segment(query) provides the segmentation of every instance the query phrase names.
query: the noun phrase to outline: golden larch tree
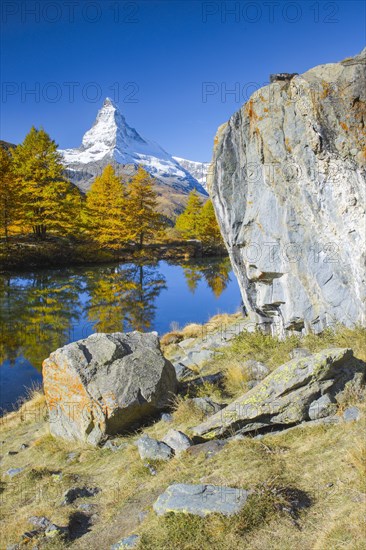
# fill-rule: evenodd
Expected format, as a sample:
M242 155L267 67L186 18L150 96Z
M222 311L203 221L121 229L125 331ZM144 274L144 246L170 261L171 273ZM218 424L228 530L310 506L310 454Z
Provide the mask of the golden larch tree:
M119 249L128 238L126 226L126 213L127 209L124 185L121 177L117 176L115 171L112 165L107 165L101 175L96 178L87 194L86 203L86 218L89 231L93 239L103 248Z
M165 225L162 215L158 212L158 196L154 189L154 180L150 174L140 166L137 171L128 183L127 188L128 205L127 226L130 239L138 243L141 249L146 241L150 240L158 234L158 232L163 230Z
M13 167L20 199L19 217L24 224L32 227L34 235L40 239L44 239L47 233L51 232L63 235L73 232L75 227L75 223L78 218L81 206L81 195L77 188L70 183L64 176L64 168L61 155L57 150L57 145L44 130L32 127L22 143L12 151L13 159Z

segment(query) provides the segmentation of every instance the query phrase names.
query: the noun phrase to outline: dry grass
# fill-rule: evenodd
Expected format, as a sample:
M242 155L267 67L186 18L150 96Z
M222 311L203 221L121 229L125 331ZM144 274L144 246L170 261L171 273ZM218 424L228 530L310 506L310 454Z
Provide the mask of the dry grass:
M214 358L205 363L203 370L204 374L216 372L221 369L225 375L225 386L229 396L237 396L245 390L248 377L245 367L245 362L251 359L264 363L272 370L291 359L290 352L297 347L306 348L315 353L323 349L334 347L348 347L354 349L354 356L366 362L366 328L357 326L353 329L338 326L333 330L329 329L318 335L310 334L304 337L292 336L282 340L259 331L250 333L244 332L234 339L229 347L221 349L219 353L215 354ZM349 387L343 398L344 407L364 399L364 394L356 387Z
M134 442L138 434L118 438L116 442L127 444L123 450L116 452L56 440L49 435L44 397L39 391L16 412L7 415L0 427L0 438L3 442L2 470L24 466L24 471L14 478L2 477L1 549L18 541L22 533L32 528L26 519L32 515L45 515L58 525L66 526L78 504L61 506L63 491L73 486L98 486L102 491L94 497L84 501L96 503L97 515L88 533L71 543L60 540L49 542L48 548L63 548L103 550L123 537L135 532L142 535L141 549L210 550L228 550L233 548L253 550L344 550L364 550L364 510L366 506L366 453L364 436L366 408L362 393L350 388L344 403L357 404L361 411L361 421L327 426L309 426L274 436L267 435L261 440L247 438L242 441L231 441L213 457L182 455L166 463L153 463L158 475L153 476L138 455ZM284 342L257 333L241 335L207 367L214 372L225 366L227 374L227 388L232 393L243 390L244 379L240 371L241 363L250 358L261 361L273 368L288 359L293 347L308 347L313 351L332 346L353 347L356 356L364 358L364 329L329 331L319 337L291 338ZM205 519L190 516L174 515L159 519L151 510L152 504L165 488L173 482L219 484L256 490L256 494L240 515L230 518L214 515ZM188 399L178 397L175 403L172 423L159 421L143 430L151 436L160 440L171 427L187 432L202 420L202 412L194 408ZM286 508L291 510L289 489L297 491L311 500L311 506L300 510L296 519ZM214 386L207 386L201 390L218 400ZM145 510L149 513L141 525L138 521L138 514ZM69 452L77 452L73 460L68 459ZM29 445L25 450L20 450L22 442ZM19 451L17 455L8 455L8 451Z

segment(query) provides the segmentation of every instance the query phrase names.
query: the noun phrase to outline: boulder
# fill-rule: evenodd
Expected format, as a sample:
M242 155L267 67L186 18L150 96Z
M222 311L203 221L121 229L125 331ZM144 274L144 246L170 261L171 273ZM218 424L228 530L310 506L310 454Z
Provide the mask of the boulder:
M130 333L94 334L85 339L74 342L56 350L43 363L43 375L45 396L49 412L50 430L53 435L72 440L77 440L96 445L107 435L113 435L136 426L144 419L167 407L176 391L177 383L175 371L172 365L161 353L157 333L153 332L144 334L136 331Z
M178 455L187 449L193 444L191 440L187 435L180 431L174 429L170 429L164 437L162 441L174 450L175 454Z
M366 48L349 62L323 64L297 76L274 77L277 81L254 92L249 99L217 132L207 183L220 227L241 292L245 309L254 324L282 337L287 333L318 333L337 322L350 326L358 322L365 325L365 291L364 248L366 215L365 200L365 158L366 135L363 130L366 97L365 74Z
M255 387L220 411L193 429L193 434L215 437L234 432L244 433L277 426L294 425L304 420L309 420L309 406L327 392L331 400L342 390L347 382L358 377L360 372L365 372L364 363L354 358L352 350L341 348L334 348L321 351L311 356L292 360L277 368Z
M173 484L167 488L165 492L159 496L153 506L154 511L159 515L163 515L170 512L192 514L203 517L211 513L220 513L228 516L239 512L245 504L249 493L243 489L202 484L198 485L188 484Z
M137 440L136 445L138 449L141 459L162 460L169 460L173 455L173 449L168 445L162 441L158 441L144 434L141 438Z

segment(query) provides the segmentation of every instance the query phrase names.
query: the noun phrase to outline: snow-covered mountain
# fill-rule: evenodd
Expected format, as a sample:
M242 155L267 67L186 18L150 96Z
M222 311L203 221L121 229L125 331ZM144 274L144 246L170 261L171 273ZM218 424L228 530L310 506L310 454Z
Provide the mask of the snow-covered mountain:
M189 160L174 156L173 158L186 170L201 184L203 188L207 191L207 176L210 164L209 162L201 162Z
M102 107L99 111L92 127L85 133L80 148L60 150L70 178L84 191L88 189L95 176L103 169L106 164L111 163L119 168L118 172L129 173L135 169L137 165L141 165L155 177L160 184L168 186L176 191L186 194L195 188L202 194L206 196L206 192L197 179L173 157L156 143L141 136L135 129L128 125L125 118L111 99L106 98Z

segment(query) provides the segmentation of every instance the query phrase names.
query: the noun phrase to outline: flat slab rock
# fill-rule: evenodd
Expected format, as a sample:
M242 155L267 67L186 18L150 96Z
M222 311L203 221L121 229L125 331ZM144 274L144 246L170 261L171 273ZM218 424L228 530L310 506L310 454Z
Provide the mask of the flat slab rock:
M220 513L228 516L239 512L247 502L249 492L243 489L222 486L218 486L202 484L173 484L167 488L165 492L159 496L153 506L154 511L159 515L163 515L170 512L192 514L203 517L212 513Z
M143 333L135 331L129 333L95 334L56 350L43 363L43 375L45 396L49 412L50 430L53 435L72 440L77 440L95 445L101 442L106 435L113 435L140 424L144 418L154 415L168 406L177 389L177 377L173 366L161 353L157 332Z

